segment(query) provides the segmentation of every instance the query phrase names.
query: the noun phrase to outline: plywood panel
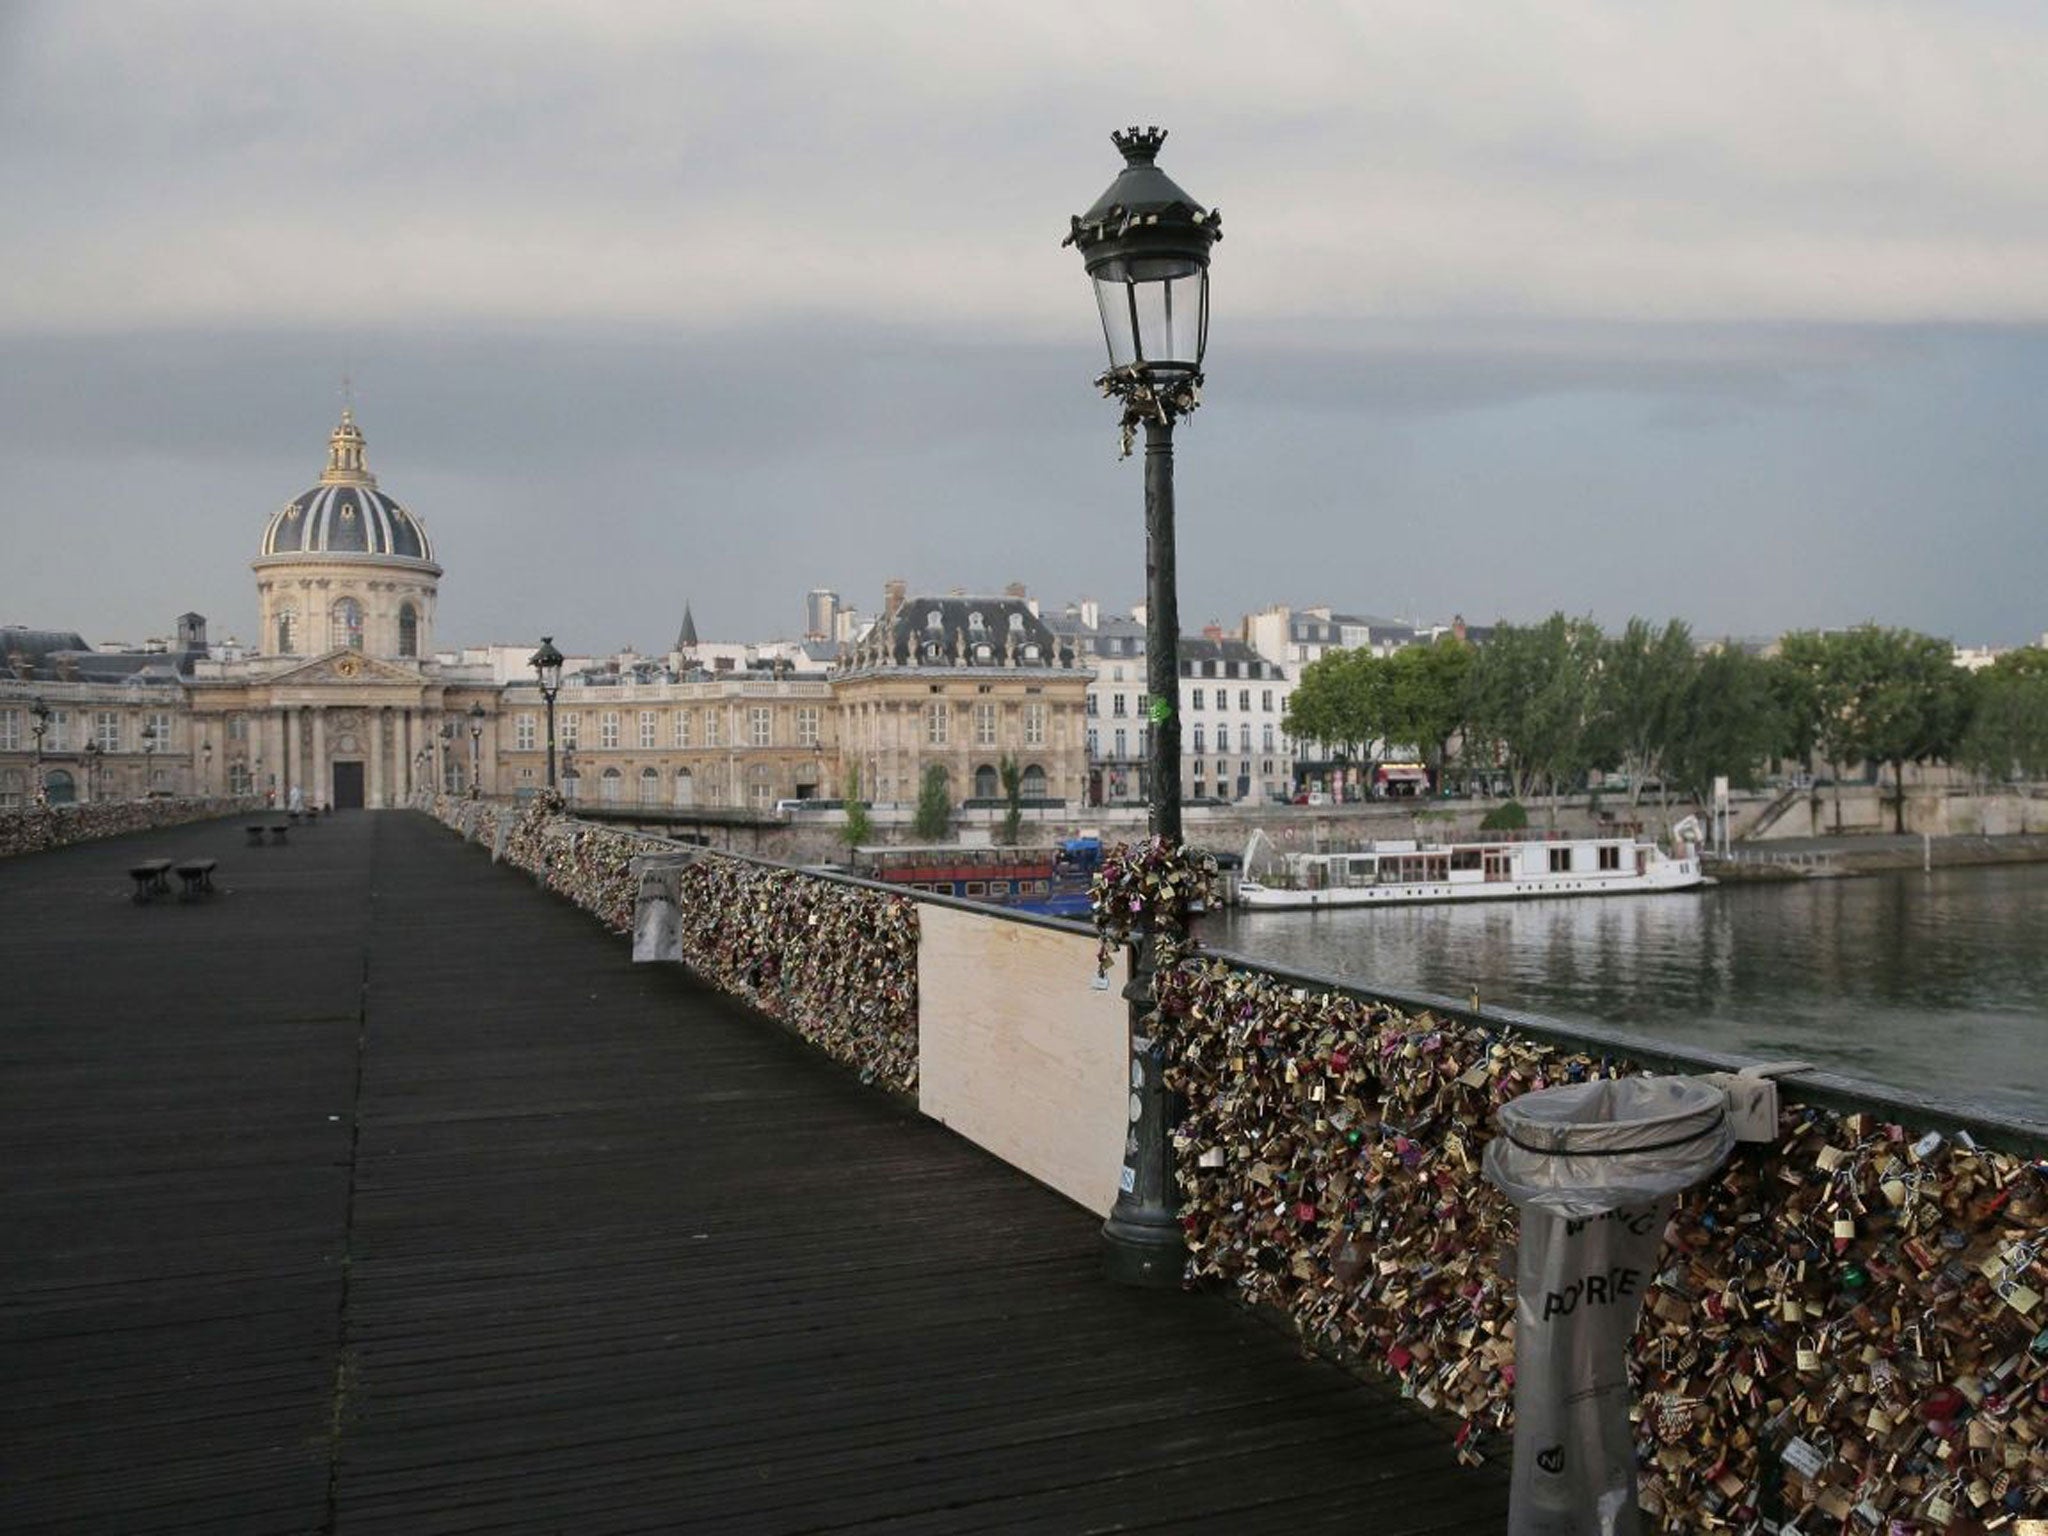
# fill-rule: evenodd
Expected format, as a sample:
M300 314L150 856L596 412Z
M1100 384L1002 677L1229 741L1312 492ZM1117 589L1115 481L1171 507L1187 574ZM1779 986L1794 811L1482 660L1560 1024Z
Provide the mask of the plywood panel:
M1094 939L929 904L920 912L919 1031L919 1095L922 1111L1092 1211L1106 1214L1115 1201L1127 1121L1127 1006L1120 994L1122 965L1112 972L1110 988L1096 989Z

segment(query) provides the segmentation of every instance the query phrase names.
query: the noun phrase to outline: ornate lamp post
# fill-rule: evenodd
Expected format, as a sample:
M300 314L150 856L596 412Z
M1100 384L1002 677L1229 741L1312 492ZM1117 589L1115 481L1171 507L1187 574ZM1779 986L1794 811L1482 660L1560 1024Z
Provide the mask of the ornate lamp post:
M213 743L208 739L202 745L202 775L201 792L202 796L210 796L212 792L211 764L213 760Z
M555 704L559 691L564 658L548 636L544 636L540 646L528 661L535 671L545 704L547 753L547 787L552 790L556 785L556 749Z
M142 798L147 798L153 786L153 757L157 744L157 733L153 723L145 725L141 733L145 763Z
M94 803L98 802L98 769L104 751L98 739L88 740L83 750L86 761L87 783L87 796L89 801Z
M32 804L41 806L49 803L43 776L43 741L49 727L52 710L40 696L33 696L29 705L29 713L32 719L31 730L34 745L32 773L33 777Z
M1176 849L1182 840L1177 599L1174 534L1173 426L1198 405L1209 313L1208 271L1211 248L1220 237L1220 214L1197 203L1155 166L1166 132L1133 126L1111 137L1127 163L1087 212L1073 218L1065 243L1077 246L1094 287L1111 363L1097 385L1121 403L1125 454L1143 427L1150 760L1149 829L1156 838ZM1105 1270L1117 1282L1161 1287L1178 1285L1185 1253L1171 1171L1168 1095L1163 1083L1161 1051L1148 1022L1155 1009L1156 938L1139 938L1130 984L1132 1118L1118 1200L1103 1229Z
M469 729L472 745L470 799L480 798L480 740L483 730L486 713L480 701L473 703L469 711Z
M439 733L441 742L440 781L442 793L452 793L454 789L454 776L458 770L457 761L453 756L456 727L454 719L443 719Z

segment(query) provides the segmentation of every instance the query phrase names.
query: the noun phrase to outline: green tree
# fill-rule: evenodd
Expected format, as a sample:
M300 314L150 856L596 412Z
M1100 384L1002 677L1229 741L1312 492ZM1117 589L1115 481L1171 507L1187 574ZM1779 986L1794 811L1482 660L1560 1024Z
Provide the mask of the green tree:
M2036 646L2008 652L1975 677L1973 714L1959 750L1958 761L1995 783L2017 776L2036 780L2048 778L2048 649Z
M1387 737L1414 744L1432 771L1432 782L1441 787L1450 739L1464 729L1475 650L1458 636L1446 634L1429 646L1411 646L1395 652L1382 666Z
M1001 823L999 841L1002 846L1013 847L1020 841L1022 814L1021 797L1022 769L1014 755L1004 754L999 761L999 775L1006 799L1006 810Z
M915 835L923 842L937 842L947 838L950 829L951 807L945 768L937 763L928 763L923 771L913 824Z
M1665 777L1703 805L1710 799L1714 777L1726 775L1737 788L1755 788L1760 781L1764 765L1774 756L1784 733L1774 696L1771 665L1732 645L1724 645L1698 657L1678 706L1662 760Z
M1366 651L1342 650L1330 652L1304 667L1283 713L1282 728L1297 740L1321 743L1335 755L1363 760L1371 743L1385 733L1387 720L1385 676L1379 660Z
M1476 657L1472 672L1470 742L1504 760L1514 786L1514 798L1523 799L1540 787L1548 792L1553 825L1559 797L1575 784L1590 764L1601 633L1589 619L1569 619L1560 612L1536 626L1500 626Z
M1842 767L1859 762L1893 768L1896 830L1904 831L1903 766L1956 753L1968 725L1971 685L1954 663L1952 646L1946 641L1911 631L1866 624L1845 632L1788 634L1781 645L1781 657L1806 674L1817 701L1817 740L1834 769L1838 786ZM1837 788L1837 826L1841 822Z
M845 773L842 791L845 808L845 819L839 835L842 841L850 848L866 844L872 836L872 821L861 794L861 778L858 766L852 766Z
M1660 630L1644 619L1632 617L1619 635L1600 642L1596 724L1588 755L1602 766L1613 765L1629 774L1631 807L1638 805L1644 784L1654 778L1661 786L1670 776L1667 763L1699 665L1690 631L1682 621L1671 620Z

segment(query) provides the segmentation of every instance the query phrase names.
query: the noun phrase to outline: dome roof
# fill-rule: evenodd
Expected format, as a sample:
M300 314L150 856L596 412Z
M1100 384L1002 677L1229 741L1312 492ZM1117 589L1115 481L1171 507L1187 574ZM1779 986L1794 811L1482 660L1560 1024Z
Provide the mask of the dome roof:
M431 544L419 520L379 488L364 464L365 439L347 409L331 437L329 464L319 484L290 501L270 517L263 539L261 556L328 555L391 557L433 563Z

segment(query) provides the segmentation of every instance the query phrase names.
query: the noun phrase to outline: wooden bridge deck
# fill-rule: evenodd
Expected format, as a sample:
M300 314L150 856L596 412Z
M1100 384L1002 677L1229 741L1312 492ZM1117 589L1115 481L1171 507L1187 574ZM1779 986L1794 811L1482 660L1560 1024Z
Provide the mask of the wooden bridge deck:
M1295 1349L1219 1297L1122 1292L1097 1278L1095 1219L847 1076L673 967L631 967L623 943L418 815L349 813L293 832L288 847L247 848L233 821L0 861L0 1530L11 1532L627 1532L1494 1532L1504 1527L1505 1471L1456 1471L1439 1427ZM126 868L143 856L218 858L214 900L132 905Z

